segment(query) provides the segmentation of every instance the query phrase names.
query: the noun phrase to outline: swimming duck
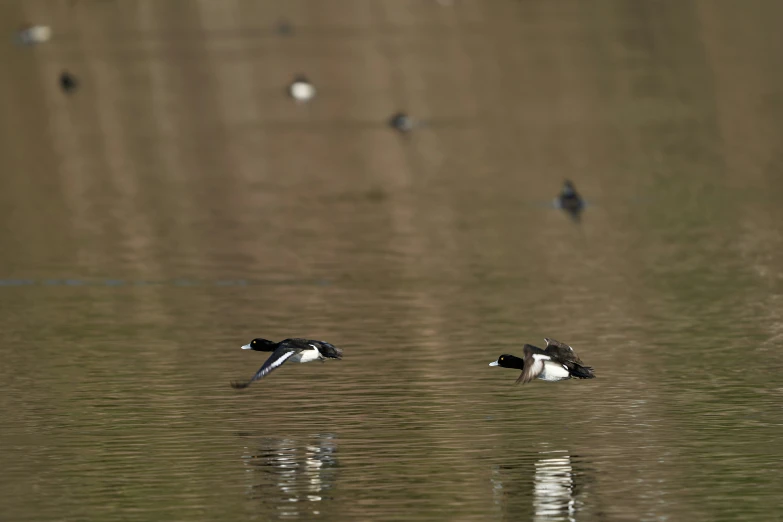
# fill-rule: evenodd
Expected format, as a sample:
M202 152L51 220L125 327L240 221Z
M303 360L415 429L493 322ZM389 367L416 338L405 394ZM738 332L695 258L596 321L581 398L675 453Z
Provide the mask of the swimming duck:
M576 190L573 183L569 180L565 180L560 193L554 202L556 207L563 209L571 215L574 219L578 219L580 214L584 208L584 202Z
M412 131L417 124L415 120L405 113L403 112L397 112L390 117L388 121L389 126L393 128L402 133L406 133Z
M292 24L286 19L280 19L276 25L276 31L279 35L284 36L290 36L294 31Z
M331 358L342 359L342 350L327 342L297 338L289 338L277 343L263 338L257 338L240 348L245 349L266 352L272 352L272 354L250 380L231 383L232 387L239 389L245 388L254 382L263 378L289 360L293 362L304 363Z
M526 343L523 348L524 358L520 358L509 354L503 354L495 361L488 365L523 370L515 383L527 383L537 378L547 381L558 381L573 378L587 379L595 377L592 367L586 366L570 346L550 338L545 338L547 346L544 350Z
M63 91L67 93L71 93L77 89L79 85L78 79L73 75L67 71L63 71L60 76L59 79L60 86Z
M298 102L303 103L310 101L316 95L316 90L314 86L305 76L300 74L296 76L292 82L288 87L288 94Z
M16 36L16 41L21 45L34 45L48 41L51 37L52 32L50 26L40 25L27 25L18 32Z

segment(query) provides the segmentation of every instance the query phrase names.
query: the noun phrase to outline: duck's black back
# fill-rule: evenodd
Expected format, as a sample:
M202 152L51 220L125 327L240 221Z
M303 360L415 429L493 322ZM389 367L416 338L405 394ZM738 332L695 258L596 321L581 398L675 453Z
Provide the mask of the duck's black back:
M282 347L292 349L311 349L310 343L314 341L306 339L300 338L290 338L282 340L279 344L279 347Z
M301 350L312 349L314 346L324 357L342 359L342 350L327 342L323 341L299 338L291 338L281 341L279 346L286 349L295 350Z

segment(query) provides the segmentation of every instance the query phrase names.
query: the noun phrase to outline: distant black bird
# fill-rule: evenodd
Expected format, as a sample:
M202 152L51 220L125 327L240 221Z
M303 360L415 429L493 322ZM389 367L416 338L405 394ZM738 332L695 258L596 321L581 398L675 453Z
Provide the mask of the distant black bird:
M288 36L292 35L294 31L293 27L289 21L285 19L282 19L277 22L276 29L277 33L282 36Z
M77 89L79 85L78 79L67 71L63 71L59 78L59 82L61 87L64 92L69 94Z
M300 74L296 76L292 82L288 87L288 94L298 102L302 103L310 101L316 94L316 90L313 84L308 80L306 76Z
M327 342L297 338L289 338L278 343L261 338L257 338L240 348L273 353L249 381L231 383L232 387L239 389L248 387L252 383L263 378L289 360L298 363L305 363L319 360L323 361L329 358L342 359L342 350Z
M389 118L388 124L393 128L403 133L410 132L416 126L416 122L409 116L403 112L398 112L393 115Z
M556 199L555 197L555 206L562 209L570 214L575 220L579 220L580 214L583 210L585 205L583 200L577 192L573 184L570 180L565 180L560 193Z
M544 338L548 346L544 350L526 343L523 348L524 358L520 358L509 354L504 354L489 365L523 370L515 383L527 383L536 378L548 381L558 381L568 379L573 377L583 379L594 378L595 376L591 367L585 365L570 346L550 338Z

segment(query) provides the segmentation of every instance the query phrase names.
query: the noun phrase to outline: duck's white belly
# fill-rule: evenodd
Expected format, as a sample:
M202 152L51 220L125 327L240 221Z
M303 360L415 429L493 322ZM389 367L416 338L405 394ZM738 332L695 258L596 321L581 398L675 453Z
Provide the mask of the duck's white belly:
M537 378L547 381L557 381L571 378L567 369L561 364L553 361L545 360L544 363L544 368L542 372Z
M304 82L294 82L290 87L290 93L293 98L299 101L308 101L315 96L315 88L311 84Z
M320 352L315 349L311 350L305 350L291 357L290 361L298 363L305 363L315 361L320 359Z

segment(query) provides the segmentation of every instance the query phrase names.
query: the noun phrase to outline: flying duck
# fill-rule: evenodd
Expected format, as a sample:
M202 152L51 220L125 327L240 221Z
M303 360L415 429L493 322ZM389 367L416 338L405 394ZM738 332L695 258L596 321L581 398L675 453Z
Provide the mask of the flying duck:
M595 377L592 367L586 366L570 346L550 338L545 338L547 346L544 350L526 343L523 348L524 358L520 358L509 354L504 354L488 365L523 370L515 383L527 383L537 378L547 381L558 381L573 378L587 379Z
M573 183L569 180L565 180L560 193L555 199L554 203L556 207L560 208L567 212L576 220L578 220L580 214L584 208L585 204L583 200L576 190Z
M245 388L254 382L263 378L287 361L305 363L319 360L323 361L329 358L342 359L342 350L327 342L297 338L286 339L278 343L261 338L257 338L240 348L245 349L266 352L272 352L272 354L250 380L231 383L232 387L239 389Z

